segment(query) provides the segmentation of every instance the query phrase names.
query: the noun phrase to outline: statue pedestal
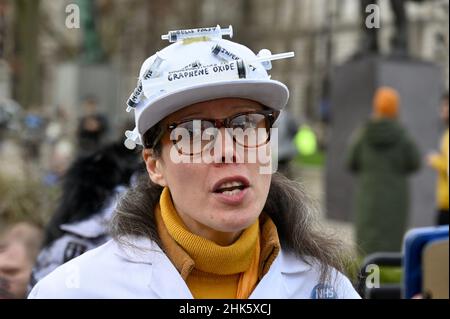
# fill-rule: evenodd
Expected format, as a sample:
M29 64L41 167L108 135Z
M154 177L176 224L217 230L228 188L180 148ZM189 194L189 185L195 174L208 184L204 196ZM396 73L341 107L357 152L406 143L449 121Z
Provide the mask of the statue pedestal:
M106 115L112 126L119 123L120 118L125 112L125 99L118 96L119 78L117 68L109 64L90 64L66 63L57 66L55 70L53 88L54 88L53 97L53 103L65 107L71 119L76 119L81 116L83 112L81 105L83 99L87 96L95 96L98 101L98 110ZM114 133L114 127L112 127L110 133ZM76 120L72 122L77 124Z
M433 64L415 60L398 60L390 58L377 56L370 56L347 62L334 70L331 82L331 117L329 129L326 171L326 200L327 214L329 218L347 221L352 220L353 204L353 178L345 168L345 159L351 134L361 125L365 122L372 112L372 100L375 90L381 86L389 86L395 88L401 96L400 121L407 129L419 148L423 159L429 151L438 148L440 133L439 105L443 87L442 75L439 68ZM435 187L436 173L423 162L421 170L411 177L410 191L411 204L410 209L410 226L414 227L434 224L436 207L435 198Z

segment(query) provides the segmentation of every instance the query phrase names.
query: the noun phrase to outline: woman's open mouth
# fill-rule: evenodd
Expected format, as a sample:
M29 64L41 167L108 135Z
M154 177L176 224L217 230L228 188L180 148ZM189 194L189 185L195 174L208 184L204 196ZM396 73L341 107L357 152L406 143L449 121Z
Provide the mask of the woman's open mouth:
M213 188L213 193L216 194L218 199L223 202L227 204L238 204L243 201L248 188L249 188L249 184L248 180L242 177L233 177L227 178L222 180L215 184Z
M235 182L227 182L222 184L219 188L215 190L215 193L221 193L227 195L234 195L238 193L242 190L246 188L246 187L242 182L238 181L233 181Z

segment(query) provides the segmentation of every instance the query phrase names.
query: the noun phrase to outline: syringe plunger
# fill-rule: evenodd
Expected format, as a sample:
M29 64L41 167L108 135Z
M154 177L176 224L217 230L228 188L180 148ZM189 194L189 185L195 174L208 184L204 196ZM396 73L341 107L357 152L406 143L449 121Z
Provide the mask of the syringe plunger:
M231 39L233 35L233 30L231 25L227 28L221 29L220 25L214 27L191 29L177 30L169 31L168 34L162 35L161 38L163 40L167 40L171 43L190 38L205 37L218 38L222 38L223 35L228 35Z

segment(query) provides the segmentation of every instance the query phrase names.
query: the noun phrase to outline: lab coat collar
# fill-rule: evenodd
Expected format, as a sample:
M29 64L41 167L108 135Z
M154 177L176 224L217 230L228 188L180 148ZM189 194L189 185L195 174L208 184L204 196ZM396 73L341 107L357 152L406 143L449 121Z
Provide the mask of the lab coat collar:
M122 257L132 262L139 263L147 263L151 264L156 255L156 253L165 255L161 248L153 241L149 238L145 237L128 236L123 240L129 244L127 245L122 245L118 243L119 250ZM307 271L311 269L311 263L309 258L301 258L297 257L292 253L281 250L273 264L280 263L280 272L287 274L292 274Z
M151 265L151 278L149 286L153 293L160 298L187 299L192 299L193 297L186 284L170 260L158 245L153 241L148 238L140 237L126 237L127 241L130 245L119 245L118 255L130 262L137 263L142 263ZM273 262L269 271L261 280L251 295L250 299L260 299L289 298L293 292L293 284L296 286L298 274L309 271L311 267L305 259L300 259L291 253L281 250Z
M281 272L284 274L294 274L308 271L312 268L311 263L312 265L312 261L310 258L304 257L298 257L293 253L288 253L284 252L281 256Z

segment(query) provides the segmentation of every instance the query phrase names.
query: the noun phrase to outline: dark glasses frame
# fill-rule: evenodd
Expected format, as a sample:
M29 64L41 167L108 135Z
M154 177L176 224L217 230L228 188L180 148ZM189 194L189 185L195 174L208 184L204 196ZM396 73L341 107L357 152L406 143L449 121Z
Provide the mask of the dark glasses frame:
M260 114L264 116L267 124L267 129L268 137L266 143L270 141L270 131L280 112L275 110L260 110L256 111L249 111L237 113L233 115L223 119L199 118L186 119L170 123L164 126L163 127L158 135L155 139L151 147L154 148L160 141L166 132L170 133L181 124L193 121L207 121L214 124L213 127L219 129L223 127L225 128L229 128L231 121L237 117L244 115L253 114ZM176 148L176 141L172 140L172 142ZM232 139L236 142L235 138ZM189 155L188 153L184 155ZM192 156L193 154L189 154Z

